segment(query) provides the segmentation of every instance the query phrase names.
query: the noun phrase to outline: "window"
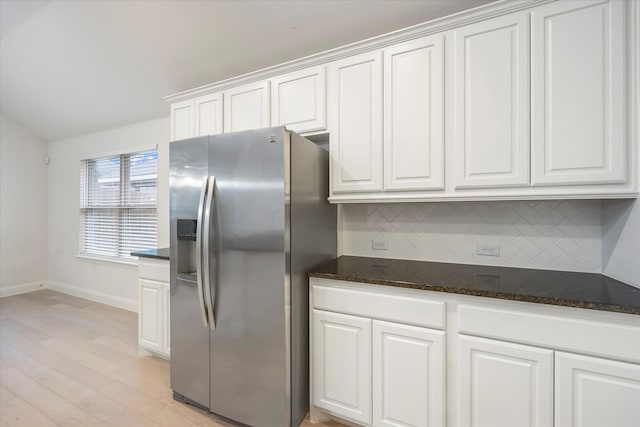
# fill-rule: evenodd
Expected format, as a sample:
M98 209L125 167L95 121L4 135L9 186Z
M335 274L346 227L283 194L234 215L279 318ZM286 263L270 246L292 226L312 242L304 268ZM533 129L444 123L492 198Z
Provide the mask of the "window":
M80 253L84 255L132 259L129 252L155 248L157 244L157 151L153 150L85 160L81 161L80 176Z

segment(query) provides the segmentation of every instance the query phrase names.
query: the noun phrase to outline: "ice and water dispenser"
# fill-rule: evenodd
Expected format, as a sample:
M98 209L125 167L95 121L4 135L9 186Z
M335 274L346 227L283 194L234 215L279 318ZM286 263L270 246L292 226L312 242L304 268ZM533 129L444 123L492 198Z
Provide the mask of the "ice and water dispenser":
M178 247L177 256L177 275L179 279L196 282L196 240L197 220L193 219L177 219L177 243Z

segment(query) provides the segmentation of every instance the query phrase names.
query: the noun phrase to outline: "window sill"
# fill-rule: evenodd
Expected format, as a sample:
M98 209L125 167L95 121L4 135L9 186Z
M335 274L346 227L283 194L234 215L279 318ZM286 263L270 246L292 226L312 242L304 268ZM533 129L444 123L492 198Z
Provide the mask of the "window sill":
M91 255L78 254L74 256L83 261L93 262L98 263L115 264L119 264L124 266L137 267L138 265L137 260L131 260L131 261L123 259L114 258L106 257L102 257Z

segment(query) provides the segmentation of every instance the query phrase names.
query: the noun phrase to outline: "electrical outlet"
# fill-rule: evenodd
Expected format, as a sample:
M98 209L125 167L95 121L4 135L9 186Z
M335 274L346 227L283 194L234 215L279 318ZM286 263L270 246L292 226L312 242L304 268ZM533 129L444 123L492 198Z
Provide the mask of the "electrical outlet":
M372 241L372 249L377 250L388 250L388 241L383 239L375 239L373 240Z
M499 257L500 255L500 247L499 245L491 244L477 244L477 255L486 256L490 256Z

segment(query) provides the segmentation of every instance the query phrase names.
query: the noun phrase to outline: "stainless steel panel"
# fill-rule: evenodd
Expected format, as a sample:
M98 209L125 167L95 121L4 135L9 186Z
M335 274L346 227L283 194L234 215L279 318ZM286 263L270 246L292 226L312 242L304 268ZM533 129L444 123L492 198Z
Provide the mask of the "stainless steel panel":
M308 280L307 273L315 266L336 256L337 242L337 215L336 206L328 203L329 165L329 155L327 151L296 134L291 132L291 157L290 213L291 269L291 383L291 425L299 425L309 408L309 335Z
M198 204L203 178L208 176L208 153L209 149L208 136L184 141L173 142L170 147L170 261L171 281L170 285L171 357L171 370L170 374L171 388L177 393L196 403L208 407L210 400L209 375L209 329L203 325L200 313L198 290L195 272L196 268L195 241L177 240L177 219L198 219Z
M211 411L242 423L254 426L280 426L289 425L290 402L285 394L288 383L288 346L285 278L287 266L287 254L285 250L287 205L285 201L285 136L284 127L213 136L210 151L210 169L216 180L219 266L215 305L216 329L211 332Z

